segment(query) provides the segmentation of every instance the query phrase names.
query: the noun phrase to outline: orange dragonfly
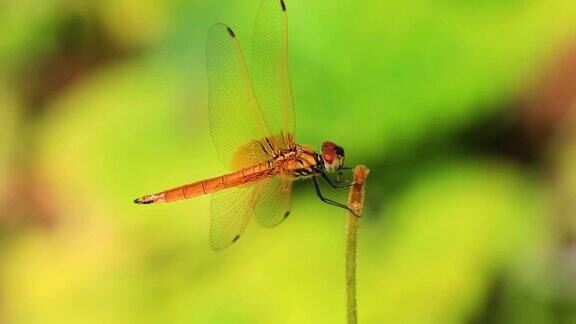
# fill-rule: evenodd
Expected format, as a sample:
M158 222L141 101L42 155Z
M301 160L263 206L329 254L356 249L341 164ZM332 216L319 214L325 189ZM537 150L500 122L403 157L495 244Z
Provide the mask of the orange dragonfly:
M282 0L263 0L259 8L254 28L251 71L247 68L236 33L225 24L214 24L209 30L207 48L207 65L209 84L209 113L212 138L219 158L224 165L231 168L233 172L138 198L133 201L138 204L146 204L175 201L212 193L210 213L211 217L210 240L212 249L219 250L238 240L244 231L251 217L255 216L263 226L270 227L278 225L290 214L292 184L295 179L312 178L316 193L321 200L329 204L350 210L347 206L323 196L318 185L317 176L321 177L333 187L349 187L342 182L333 180L326 174L337 172L344 167L344 149L331 142L323 142L321 155L309 147L294 143L295 122L293 100L288 66L286 5Z

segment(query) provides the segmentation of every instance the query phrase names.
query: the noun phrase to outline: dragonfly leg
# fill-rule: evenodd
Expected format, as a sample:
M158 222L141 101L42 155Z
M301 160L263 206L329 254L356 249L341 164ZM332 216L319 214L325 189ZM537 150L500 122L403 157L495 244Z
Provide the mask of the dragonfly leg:
M312 177L313 182L315 189L316 194L323 202L328 204L334 206L345 209L352 213L354 216L359 217L354 211L347 206L345 205L323 196L320 190L316 177Z
M347 181L341 181L333 182L325 173L321 173L322 178L333 188L338 189L347 188L351 187L351 183ZM341 184L344 182L344 185Z

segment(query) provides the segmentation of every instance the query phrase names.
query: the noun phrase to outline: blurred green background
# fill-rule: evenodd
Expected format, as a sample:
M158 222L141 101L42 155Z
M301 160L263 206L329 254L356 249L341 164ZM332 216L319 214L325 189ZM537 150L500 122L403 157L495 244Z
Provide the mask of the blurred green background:
M208 243L210 197L154 206L135 206L131 200L137 196L222 173L209 133L205 55L206 34L211 23L223 21L234 27L246 54L250 50L252 25L260 1L129 0L77 1L55 0L5 0L0 3L0 323L343 323L345 319L344 270L344 213L319 202L309 182L298 183L294 192L292 216L275 229L265 229L252 222L242 240L223 251L213 252ZM365 215L360 228L358 282L359 321L365 323L576 323L576 66L576 2L558 0L410 1L363 1L287 0L289 23L289 53L296 109L297 141L318 147L323 140L332 140L346 148L348 165L364 164L370 167ZM329 192L331 196L345 201L346 192Z

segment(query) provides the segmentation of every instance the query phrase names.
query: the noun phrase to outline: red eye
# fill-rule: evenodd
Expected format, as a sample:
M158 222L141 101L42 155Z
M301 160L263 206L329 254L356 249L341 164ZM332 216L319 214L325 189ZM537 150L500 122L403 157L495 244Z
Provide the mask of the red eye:
M333 162L333 158L332 156L328 154L324 154L323 156L323 160L328 163L331 164Z

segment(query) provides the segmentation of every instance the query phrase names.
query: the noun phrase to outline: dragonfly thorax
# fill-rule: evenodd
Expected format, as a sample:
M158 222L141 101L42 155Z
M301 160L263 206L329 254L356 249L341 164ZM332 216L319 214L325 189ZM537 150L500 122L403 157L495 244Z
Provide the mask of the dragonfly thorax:
M321 165L319 162L319 155L312 149L304 145L294 144L292 147L282 150L275 159L274 166L278 172L288 177L297 179L306 178L323 171Z

